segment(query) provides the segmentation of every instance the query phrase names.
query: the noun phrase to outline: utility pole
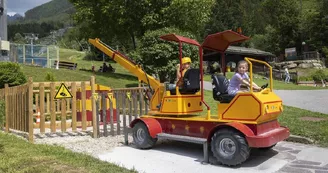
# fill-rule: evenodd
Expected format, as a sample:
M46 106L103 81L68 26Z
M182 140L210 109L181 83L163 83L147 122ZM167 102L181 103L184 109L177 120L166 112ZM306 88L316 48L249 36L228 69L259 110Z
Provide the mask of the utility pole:
M31 46L31 56L33 57L34 56L33 47L33 42L34 40L38 40L38 34L32 33L24 33L25 37L25 39L30 40Z
M2 54L2 40L7 40L7 15L6 0L0 0L0 59L4 58L3 57Z
M8 0L0 0L0 28L0 34L1 40L7 40L7 5L6 1Z

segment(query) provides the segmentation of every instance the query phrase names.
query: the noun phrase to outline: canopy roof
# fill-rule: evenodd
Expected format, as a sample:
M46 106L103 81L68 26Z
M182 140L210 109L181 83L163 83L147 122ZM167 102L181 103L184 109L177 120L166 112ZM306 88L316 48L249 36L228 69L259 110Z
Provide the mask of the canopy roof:
M167 34L169 35L164 35L159 38L170 41L182 42L198 46L200 46L200 44L195 40L181 36L174 34Z
M229 30L228 30L226 31L225 31L213 34L207 36L203 44L202 45L203 48L206 49L222 52L224 52L231 44L245 41L249 39L250 38L243 35L233 31Z

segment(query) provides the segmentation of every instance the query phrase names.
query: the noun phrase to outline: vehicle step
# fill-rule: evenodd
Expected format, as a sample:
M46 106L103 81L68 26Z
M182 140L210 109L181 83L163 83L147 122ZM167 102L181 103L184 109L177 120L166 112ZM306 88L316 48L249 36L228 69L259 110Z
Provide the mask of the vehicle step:
M157 136L158 138L174 140L179 141L195 143L199 144L203 144L207 142L207 139L203 138L194 137L178 135L171 134L165 133L161 133L157 134Z

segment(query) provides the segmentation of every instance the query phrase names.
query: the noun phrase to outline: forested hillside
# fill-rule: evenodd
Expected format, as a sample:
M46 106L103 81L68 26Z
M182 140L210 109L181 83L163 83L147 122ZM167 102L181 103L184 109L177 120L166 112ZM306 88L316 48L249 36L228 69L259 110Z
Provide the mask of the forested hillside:
M22 42L22 36L24 36L24 33L37 33L39 36L41 38L49 35L51 31L60 29L64 27L68 27L73 25L73 21L72 16L75 11L74 6L67 0L53 0L49 2L42 5L29 10L25 13L25 17L22 19L14 21L9 23L8 28L8 39L12 41Z
M53 21L66 20L70 20L69 15L74 13L74 6L67 0L53 0L49 2L40 6L39 6L27 11L25 14L25 20L28 21L35 20L40 21L49 20Z

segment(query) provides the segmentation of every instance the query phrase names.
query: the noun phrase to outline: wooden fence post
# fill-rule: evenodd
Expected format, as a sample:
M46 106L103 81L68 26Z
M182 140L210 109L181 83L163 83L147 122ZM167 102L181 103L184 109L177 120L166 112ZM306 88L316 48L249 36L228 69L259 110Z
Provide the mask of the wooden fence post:
M5 84L5 111L6 119L5 126L5 130L8 134L9 130L9 95L8 97L9 88L8 84Z
M29 91L29 95L28 93L29 100L28 104L29 108L28 107L29 113L29 140L32 144L33 142L33 136L34 138L33 132L34 128L33 130L33 81L32 77L29 77L28 83Z
M86 83L83 81L81 84L81 92L82 108L82 131L86 131L87 129L87 122L86 107Z
M41 83L39 84L40 100L40 130L41 134L44 134L45 132L45 117L44 115L45 111L44 107L45 109L44 98L45 100L44 84L45 83Z
M71 108L72 114L71 113L72 118L72 131L75 132L76 132L77 127L76 126L77 119L76 106L76 84L74 81L71 85L71 90L73 98L72 99L72 110Z
M106 137L108 136L107 123L107 101L105 93L102 93L101 96L101 100L102 106L101 104L102 115L99 116L102 116L103 121L101 122L103 122L103 126L104 136ZM109 103L111 101L110 97L109 99Z
M120 108L118 102L119 104L118 100L119 102L119 96L120 92L118 91L116 91L114 95L114 98L116 98L116 113L115 117L116 115L117 125L117 135L120 135L121 133L120 121L121 123L120 118Z
M51 129L51 133L55 133L56 131L56 115L55 98L54 100L56 92L55 89L55 83L53 82L51 82L50 87L51 88L50 93L50 104L51 120L51 124L50 122Z
M95 91L95 77L93 76L91 76L91 87L92 99L91 97L92 105L92 113L93 129L93 138L97 138L99 137L98 134L97 123L97 119L96 115L97 117L96 101L98 96L96 92Z

